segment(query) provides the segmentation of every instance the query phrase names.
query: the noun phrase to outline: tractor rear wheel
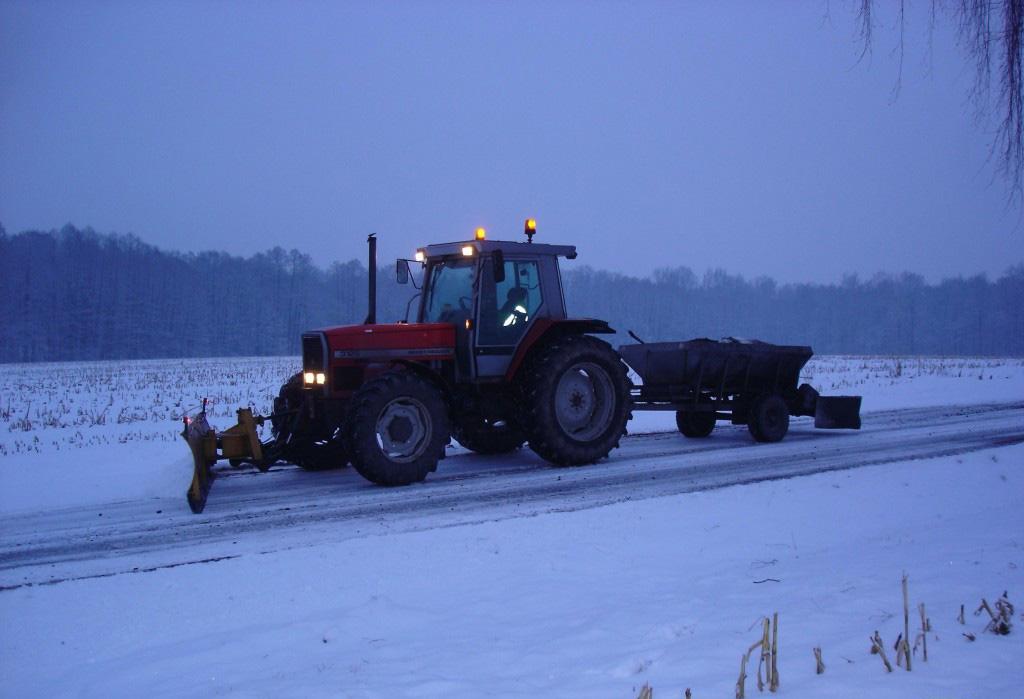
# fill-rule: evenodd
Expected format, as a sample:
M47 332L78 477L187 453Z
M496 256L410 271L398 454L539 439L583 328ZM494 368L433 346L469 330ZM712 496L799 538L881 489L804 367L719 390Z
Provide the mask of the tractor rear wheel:
M606 343L593 337L580 335L561 338L538 350L526 369L524 380L523 420L531 449L544 459L556 465L569 466L591 463L607 456L619 443L631 414L627 370L619 355Z
M492 455L509 453L520 448L527 439L521 430L507 421L489 422L483 418L476 416L461 419L453 425L452 436L464 447L479 454Z
M676 423L679 431L688 438L705 438L709 436L715 428L716 420L715 413L711 412L681 411L676 411Z
M375 484L389 486L405 485L424 480L428 473L435 471L450 436L447 407L440 391L427 379L411 371L391 371L365 383L353 397L348 427L348 442L353 466L364 477Z
M297 419L295 414L285 414L272 418L272 433L279 442L290 439L286 451L282 455L283 459L309 471L320 471L341 468L347 465L349 459L341 430L337 428L333 428L322 434L314 434L311 430L311 426L304 425L301 416ZM274 415L302 409L305 401L302 372L292 376L280 389L278 398L274 402Z
M747 418L749 431L756 441L769 443L781 441L788 431L790 413L785 400L777 394L767 394L758 397L751 403Z

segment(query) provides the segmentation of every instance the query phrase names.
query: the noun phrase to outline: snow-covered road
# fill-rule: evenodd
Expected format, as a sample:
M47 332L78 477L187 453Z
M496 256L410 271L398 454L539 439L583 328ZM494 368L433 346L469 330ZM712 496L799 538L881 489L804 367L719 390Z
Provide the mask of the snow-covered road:
M486 459L459 452L449 456L424 484L394 490L371 486L350 469L311 474L289 466L279 466L266 473L225 470L214 486L205 514L190 515L184 500L188 459L182 458L181 496L94 505L0 517L0 591L81 579L147 572L162 568L206 563L364 537L591 508L616 503L872 465L952 455L1024 442L1024 402L893 410L866 414L861 432L815 431L809 420L795 420L786 441L772 445L755 445L744 428L721 425L709 440L686 440L675 432L629 436L607 461L583 468L556 470L525 450L506 457Z

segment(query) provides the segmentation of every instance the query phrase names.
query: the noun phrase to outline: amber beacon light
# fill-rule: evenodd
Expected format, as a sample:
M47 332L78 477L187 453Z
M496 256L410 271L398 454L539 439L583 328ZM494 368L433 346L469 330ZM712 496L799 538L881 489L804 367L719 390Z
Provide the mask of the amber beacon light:
M532 218L528 218L525 222L524 228L524 232L528 239L528 242L532 242L532 238L536 233L536 220Z

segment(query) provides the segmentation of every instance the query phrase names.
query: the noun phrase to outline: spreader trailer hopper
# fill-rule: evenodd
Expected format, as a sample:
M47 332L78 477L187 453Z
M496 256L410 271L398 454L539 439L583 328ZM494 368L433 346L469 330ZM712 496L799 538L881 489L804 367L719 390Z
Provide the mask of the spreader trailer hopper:
M809 384L798 385L801 370L814 353L808 346L781 346L758 341L729 338L723 340L698 339L682 342L644 343L620 346L619 353L641 378L642 384L632 389L633 410L675 411L678 429L688 438L708 437L718 420L727 420L734 424L746 424L755 440L762 442L778 442L788 430L790 416L814 416L817 429L860 429L861 396L822 396Z

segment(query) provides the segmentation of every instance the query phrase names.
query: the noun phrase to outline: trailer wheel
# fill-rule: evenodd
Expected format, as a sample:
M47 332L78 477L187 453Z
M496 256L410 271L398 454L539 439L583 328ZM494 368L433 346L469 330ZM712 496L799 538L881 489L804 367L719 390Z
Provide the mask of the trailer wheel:
M428 380L410 371L392 371L364 384L353 397L348 429L348 441L354 468L369 481L379 485L392 486L405 485L421 481L436 468L451 435L446 404L439 390Z
M716 418L715 413L711 412L683 411L676 411L676 423L679 431L688 438L705 438L709 436L715 428L716 422Z
M790 413L785 400L777 394L768 394L756 398L750 406L748 417L748 429L756 441L769 443L781 441L788 431Z
M509 453L520 448L527 439L520 429L506 421L489 422L479 416L472 416L459 421L453 426L452 435L463 447L480 454L492 455Z
M529 363L524 376L523 424L532 450L547 461L560 466L580 465L594 462L607 456L618 445L630 416L629 383L625 366L618 354L606 343L593 337L580 335L564 337L538 350Z

